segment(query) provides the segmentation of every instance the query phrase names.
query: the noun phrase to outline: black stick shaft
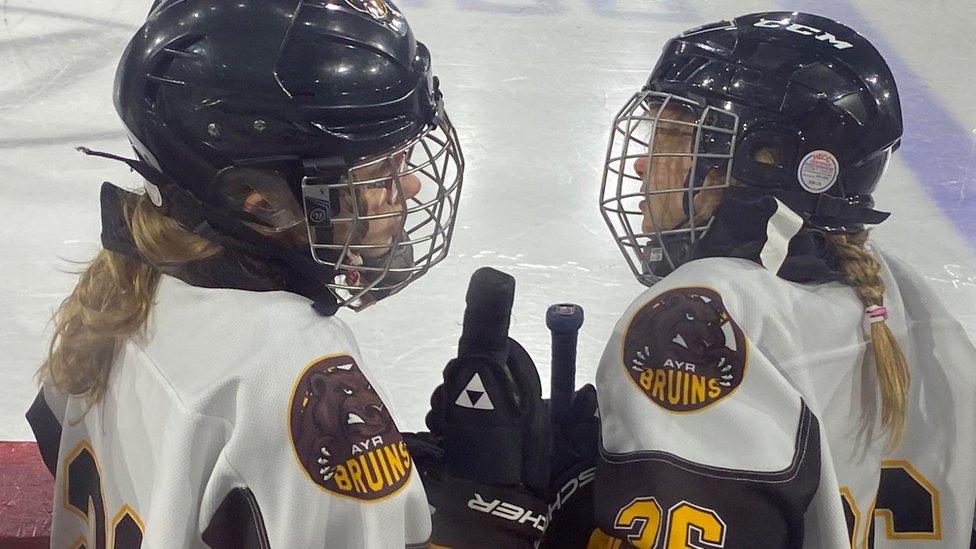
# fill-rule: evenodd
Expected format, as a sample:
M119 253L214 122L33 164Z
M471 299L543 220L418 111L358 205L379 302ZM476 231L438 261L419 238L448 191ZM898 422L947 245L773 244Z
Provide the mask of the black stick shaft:
M583 308L575 304L557 304L549 307L546 316L546 323L551 333L551 355L550 390L552 418L555 423L568 417L575 392L576 358L578 332L583 322Z

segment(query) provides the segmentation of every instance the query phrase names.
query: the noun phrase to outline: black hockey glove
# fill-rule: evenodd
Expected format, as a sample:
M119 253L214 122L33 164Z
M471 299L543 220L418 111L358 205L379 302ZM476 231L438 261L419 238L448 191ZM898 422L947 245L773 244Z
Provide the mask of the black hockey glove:
M541 397L541 383L535 366L523 347L507 336L515 283L512 276L484 267L473 275L467 293L463 332L459 342L457 358L450 361L444 371L444 381L433 393L427 424L431 432L407 437L422 477L433 512L432 544L463 549L532 548L542 536L547 522L546 498L550 479L551 436L547 411Z
M596 390L593 385L588 384L575 392L571 408L565 416L553 420L552 429L554 440L551 465L552 469L549 496L548 494L550 524L539 547L543 549L585 548L593 531L597 527L594 516L593 483L596 459L599 451L600 421L597 410Z

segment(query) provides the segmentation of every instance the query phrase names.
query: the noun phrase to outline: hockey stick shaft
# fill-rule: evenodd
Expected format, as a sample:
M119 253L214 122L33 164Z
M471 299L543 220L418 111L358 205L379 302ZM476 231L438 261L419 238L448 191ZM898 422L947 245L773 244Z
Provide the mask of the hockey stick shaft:
M551 414L553 422L559 422L567 417L571 408L575 392L576 358L578 333L584 319L582 306L569 303L550 305L546 315L546 323L551 333L551 359L550 382Z

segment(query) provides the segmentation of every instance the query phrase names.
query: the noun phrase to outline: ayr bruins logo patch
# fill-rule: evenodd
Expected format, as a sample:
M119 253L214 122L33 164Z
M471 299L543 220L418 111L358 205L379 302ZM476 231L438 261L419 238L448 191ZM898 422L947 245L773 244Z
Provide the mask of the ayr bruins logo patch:
M703 409L721 400L735 390L742 381L747 365L745 336L726 310L718 293L706 288L682 288L668 291L658 296L644 306L636 313L626 331L623 344L623 361L628 373L645 395L657 405L674 412L690 412Z
M394 493L408 483L413 463L405 444L386 406L350 356L339 355L318 359L305 369L293 391L290 413L291 440L298 459L311 480L329 492L362 500L376 500Z

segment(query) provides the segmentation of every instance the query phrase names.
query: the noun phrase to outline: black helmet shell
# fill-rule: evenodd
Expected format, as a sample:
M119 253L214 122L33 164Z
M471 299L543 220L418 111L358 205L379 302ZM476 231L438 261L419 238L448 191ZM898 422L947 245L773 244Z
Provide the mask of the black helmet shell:
M764 12L706 25L685 32L669 41L644 89L687 96L738 115L740 128L733 159L732 175L743 184L768 190L802 213L813 226L832 231L857 231L870 221L849 213L857 209L866 211L873 207L872 195L892 150L898 146L903 128L897 88L889 68L873 44L853 30L828 18L796 12ZM840 216L836 209L820 208L815 200L796 200L803 193L814 199L820 194L846 201L853 209ZM812 187L803 174L814 173L818 157L826 159L827 175L811 177L827 188Z
M204 201L214 202L206 185L221 168L255 159L337 157L348 161L383 152L418 135L431 124L437 108L428 50L416 41L404 17L392 3L380 0L186 0L158 2L123 54L115 81L115 104L139 157Z

